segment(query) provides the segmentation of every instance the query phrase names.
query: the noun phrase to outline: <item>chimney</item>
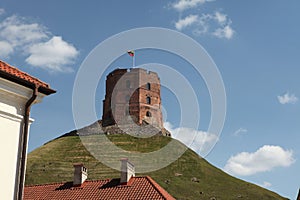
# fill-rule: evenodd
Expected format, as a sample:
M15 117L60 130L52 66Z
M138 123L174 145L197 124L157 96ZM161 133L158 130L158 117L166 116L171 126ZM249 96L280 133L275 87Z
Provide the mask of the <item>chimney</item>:
M131 177L135 177L135 168L133 164L128 161L128 158L124 158L122 159L121 160L121 175L120 182L121 184L125 184L129 181Z
M76 163L72 166L74 166L74 173L73 182L73 186L79 186L84 183L84 182L87 178L87 170L82 163Z

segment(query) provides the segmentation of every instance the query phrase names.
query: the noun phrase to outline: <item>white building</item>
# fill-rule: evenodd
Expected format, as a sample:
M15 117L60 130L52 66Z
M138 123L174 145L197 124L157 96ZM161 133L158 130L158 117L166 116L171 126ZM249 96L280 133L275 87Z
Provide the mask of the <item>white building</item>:
M32 104L41 102L42 98L56 92L51 89L49 85L30 75L15 68L0 60L0 137L1 135L0 144L0 156L1 160L0 169L1 184L0 189L0 199L10 200L11 199L22 199L26 166L26 160L29 124L34 120L29 118L30 108Z

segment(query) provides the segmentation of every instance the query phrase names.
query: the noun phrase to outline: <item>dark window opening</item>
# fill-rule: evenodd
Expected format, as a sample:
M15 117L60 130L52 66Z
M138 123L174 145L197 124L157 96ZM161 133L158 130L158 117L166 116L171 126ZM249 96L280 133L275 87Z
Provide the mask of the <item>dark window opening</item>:
M130 96L129 95L126 95L125 99L127 104L128 102L129 104Z
M128 116L129 114L129 108L127 106L125 109L125 115Z
M130 80L127 80L126 83L126 88L130 88L131 87L131 83Z
M146 114L147 117L152 117L152 113L149 111L147 111Z
M146 100L147 104L151 104L151 98L150 97L146 97Z
M151 90L151 84L149 83L148 82L146 86L147 90Z

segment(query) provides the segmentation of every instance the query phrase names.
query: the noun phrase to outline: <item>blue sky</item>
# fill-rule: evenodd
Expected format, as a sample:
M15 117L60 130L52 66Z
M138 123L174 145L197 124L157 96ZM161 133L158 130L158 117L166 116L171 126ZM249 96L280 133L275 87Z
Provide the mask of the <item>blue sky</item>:
M300 176L299 169L299 161L300 101L299 57L300 39L299 14L300 5L299 1L268 0L264 1L203 0L137 1L89 1L85 3L78 1L28 1L1 0L0 5L0 58L5 61L49 83L58 93L44 99L43 103L34 106L31 115L35 120L30 132L29 151L58 136L75 128L72 112L72 96L73 86L77 71L84 59L95 46L114 34L134 28L145 27L161 27L177 30L191 37L202 45L215 62L222 76L226 91L227 101L227 109L225 125L216 145L205 158L211 163L237 177L263 186L293 200L298 193ZM210 106L209 95L202 79L195 75L189 64L173 55L158 51L137 50L136 62L140 64L155 62L172 66L182 73L191 82L199 100L201 109L201 122L198 130L199 134L205 134L210 118ZM187 127L179 127L180 110L174 108L177 104L170 92L163 90L162 99L167 115L168 127L175 131L192 131ZM101 117L104 83L104 76L99 83L96 99L97 115ZM108 72L116 67L129 67L132 61L124 54L105 71Z

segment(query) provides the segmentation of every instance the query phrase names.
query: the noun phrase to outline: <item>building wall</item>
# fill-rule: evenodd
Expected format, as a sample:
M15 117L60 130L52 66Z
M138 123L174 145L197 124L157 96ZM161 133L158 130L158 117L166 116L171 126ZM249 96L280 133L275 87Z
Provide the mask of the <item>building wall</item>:
M0 119L1 140L0 143L1 148L0 155L1 159L0 174L2 180L5 180L5 184L0 187L1 198L6 199L13 199L14 195L15 184L16 170L18 148L12 148L14 147L18 147L18 143L20 126L20 119L15 118L15 119L4 115L1 112Z
M1 135L0 144L0 156L1 160L0 171L0 176L3 182L5 180L5 184L1 185L0 189L1 199L14 199L16 185L15 184L16 179L17 163L19 151L19 144L20 136L22 133L24 109L27 101L32 95L32 90L29 89L4 79L0 78L0 137ZM40 95L38 102L41 98Z
M140 103L139 108L139 120L140 124L143 120L151 124L160 126L161 127L163 126L162 123L161 103L160 88L160 80L157 74L157 73L141 69L140 72L140 83L141 87L139 89L139 98ZM149 105L147 102L147 97L150 97L151 102ZM148 110L151 114L151 117L147 117L147 114ZM146 88L148 83L150 83L150 89Z
M123 122L128 123L128 120L132 119L135 123L142 124L144 121L155 126L162 127L161 101L160 92L160 81L158 76L156 73L147 71L147 70L138 68L134 68L129 70L125 69L117 69L112 72L107 76L106 83L106 92L105 99L103 102L103 115L102 120L104 126L111 125L116 123L118 124ZM151 102L147 102L147 98L151 98ZM151 116L147 116L147 112L151 112ZM150 88L147 87L150 85Z
M123 75L127 73L127 70L125 69L117 69L110 73L106 78L106 91L105 98L103 101L103 109L102 124L105 126L115 124L115 120L113 116L115 114L113 111L116 107L118 111L119 110L123 108L118 108L119 106L115 103L118 103L114 101L114 104L111 103L112 99L112 94L115 87L118 82L122 77ZM118 98L120 99L122 94L117 94L119 95Z

